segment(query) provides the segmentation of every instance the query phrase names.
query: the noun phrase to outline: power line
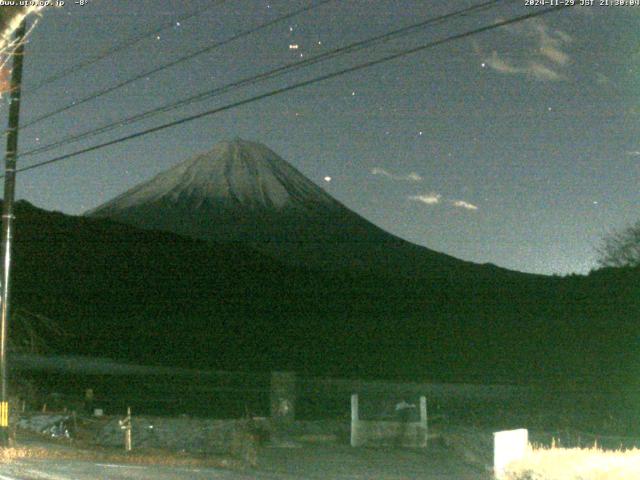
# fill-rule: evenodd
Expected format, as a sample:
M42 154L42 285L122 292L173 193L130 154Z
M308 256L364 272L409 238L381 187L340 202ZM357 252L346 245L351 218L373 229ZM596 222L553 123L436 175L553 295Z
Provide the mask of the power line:
M287 14L280 16L275 19L239 33L225 40L217 42L178 59L154 68L123 81L115 85L93 93L83 98L51 112L47 113L28 122L20 128L24 129L28 128L44 120L119 89L136 81L150 76L186 61L204 53L210 52L218 48L241 38L245 37L302 13L312 10L330 2L334 0L321 0L315 4L301 8Z
M177 18L161 25L155 29L128 38L113 47L85 60L80 62L61 72L52 75L44 79L34 87L23 93L32 93L47 85L70 75L116 53L131 47L148 37L155 36L167 29L175 27L176 22L183 22L200 15L205 11L225 2L227 0L219 0L202 9Z
M63 155L25 167L16 170L16 172L23 172L65 160L83 154L176 126L241 106L324 81L400 58L453 41L465 38L504 26L540 16L570 7L569 4L545 9L522 15L454 35L377 59L350 67L274 90L220 107L193 115L158 126L147 129L96 145Z
M160 106L133 116L116 121L98 128L89 130L31 150L21 154L21 157L45 152L58 147L113 130L142 120L163 113L225 93L265 80L275 78L295 70L328 60L344 54L351 53L394 38L411 34L419 29L432 24L446 21L456 17L479 12L493 7L497 4L505 1L512 2L516 0L491 0L480 4L433 18L380 35L344 46L308 59L288 64L266 72L239 80L214 89L206 91L178 101Z

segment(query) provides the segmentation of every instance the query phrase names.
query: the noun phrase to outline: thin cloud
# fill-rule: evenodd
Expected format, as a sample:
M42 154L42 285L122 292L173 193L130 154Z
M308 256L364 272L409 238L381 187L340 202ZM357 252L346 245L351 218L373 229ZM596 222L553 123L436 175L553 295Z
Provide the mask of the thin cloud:
M559 41L563 42L567 44L573 41L573 37L565 32L561 30L557 29L554 30L550 33L548 33L548 29L545 23L538 19L537 24L538 26L538 30L545 39L549 42L555 42Z
M546 81L553 81L566 80L566 77L563 75L543 64L532 62L529 66L528 71L532 76L539 80Z
M491 57L485 59L486 65L499 72L508 74L527 73L524 69L516 67L510 64L506 61L499 57L496 51L493 51Z
M413 201L417 201L429 205L434 205L440 203L441 195L436 193L430 193L428 194L424 194L409 196L408 198Z
M517 60L506 59L497 51L493 51L490 55L483 52L478 43L474 42L474 50L483 59L482 66L487 66L499 73L511 75L526 75L541 81L560 81L567 80L567 76L562 71L571 61L570 55L566 52L566 48L573 40L569 34L557 29L552 29L542 21L538 19L515 26L510 26L504 29L513 36L520 37L525 41L522 47L524 53L518 56Z
M573 41L572 37L566 33L560 30L550 30L548 26L543 22L539 20L537 22L533 22L533 28L538 35L540 53L547 58L557 64L564 65L569 61L569 55L562 51L561 49Z
M405 178L410 181L418 182L423 180L423 179L420 175L415 172L410 172Z
M405 175L400 175L391 173L384 169L379 167L374 167L371 171L372 174L386 177L395 180L402 181L419 182L423 180L422 176L415 172L411 172Z
M625 153L629 156L640 156L640 150L637 150L633 151L628 151Z
M554 46L548 45L540 48L540 54L550 60L554 63L561 65L566 65L569 60L569 55Z
M505 74L523 74L531 76L542 81L555 81L564 80L567 78L553 69L541 63L535 62L531 62L525 66L517 66L506 61L498 56L497 52L493 51L491 56L485 60L485 64L497 72Z
M453 200L443 199L442 195L434 192L431 193L414 195L406 197L410 200L418 202L431 206L440 204L444 202L456 208L460 208L471 211L477 211L479 207L471 203L461 200Z
M478 206L475 205L462 200L456 200L451 202L451 203L454 207L461 208L468 210L474 211L478 210Z

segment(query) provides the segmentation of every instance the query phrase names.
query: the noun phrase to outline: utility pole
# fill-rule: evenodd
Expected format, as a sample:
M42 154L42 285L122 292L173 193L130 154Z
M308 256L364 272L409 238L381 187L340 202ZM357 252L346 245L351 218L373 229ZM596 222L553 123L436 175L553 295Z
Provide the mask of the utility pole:
M12 234L13 206L15 194L15 182L21 88L24 47L24 38L26 30L26 23L24 19L15 33L16 48L13 54L13 67L11 77L10 101L5 162L4 196L2 218L2 241L3 271L1 283L0 328L0 447L9 447L9 412L7 366L7 346L8 326L10 310L10 273Z

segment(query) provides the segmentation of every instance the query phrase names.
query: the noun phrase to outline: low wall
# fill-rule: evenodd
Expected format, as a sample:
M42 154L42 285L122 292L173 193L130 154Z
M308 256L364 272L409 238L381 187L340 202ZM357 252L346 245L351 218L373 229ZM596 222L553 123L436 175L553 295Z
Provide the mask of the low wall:
M195 453L226 453L235 448L249 444L256 445L268 438L271 428L268 419L208 419L185 417L169 417L135 416L131 419L133 448L154 448ZM23 416L15 425L19 429L35 432L51 437L73 439L80 436L98 445L106 447L124 448L124 431L120 424L121 417L74 418L72 414L64 413L37 413ZM76 425L81 431L75 431Z
M247 448L253 448L270 440L275 444L282 442L338 442L349 443L349 423L344 421L295 421L283 427L279 422L275 425L268 419L213 419L186 417L169 417L135 416L131 417L133 450L140 448L153 448L194 453L237 453ZM73 430L76 423L84 432L83 437L103 447L124 448L124 432L119 422L121 417L78 418L76 422L71 414L61 413L37 413L25 414L15 425L20 429L39 433L53 437L75 439L77 434ZM64 434L68 429L69 435Z
M359 420L355 427L356 431L352 434L352 444L355 446L378 445L388 445L408 447L425 447L427 443L427 431L424 425L420 422L414 422L404 423L389 421L373 421Z
M419 409L420 420L418 422L402 421L368 420L361 419L359 413L359 394L351 394L351 435L350 442L353 447L363 446L368 444L426 448L428 440L427 405L425 396L420 396ZM410 409L416 406L403 402L396 405L396 408Z
M261 434L268 436L270 428L267 420L254 421L231 419L226 420L214 419L204 419L184 417L171 418L163 417L132 417L132 430L133 448L157 448L199 453L227 452L235 445L239 443L259 443ZM124 442L123 438L124 434L117 419L112 419L96 433L95 441L97 445L112 447L121 447Z

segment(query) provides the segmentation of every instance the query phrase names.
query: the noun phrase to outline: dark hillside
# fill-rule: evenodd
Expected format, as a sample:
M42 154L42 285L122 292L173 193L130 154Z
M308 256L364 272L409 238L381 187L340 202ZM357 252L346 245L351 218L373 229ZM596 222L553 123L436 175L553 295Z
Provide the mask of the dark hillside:
M47 212L20 201L17 210L13 293L15 305L54 319L71 335L65 339L51 339L57 351L160 364L207 368L267 370L286 368L320 374L423 378L474 381L584 381L608 371L612 380L630 375L637 365L640 272L636 270L603 270L584 277L560 278L511 274L497 268L495 275L449 275L421 270L411 277L349 271L322 272L288 266L235 244L211 244L161 232L141 230L106 220Z

